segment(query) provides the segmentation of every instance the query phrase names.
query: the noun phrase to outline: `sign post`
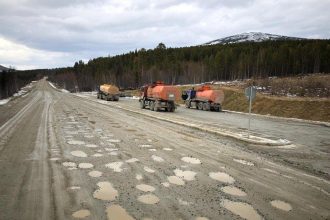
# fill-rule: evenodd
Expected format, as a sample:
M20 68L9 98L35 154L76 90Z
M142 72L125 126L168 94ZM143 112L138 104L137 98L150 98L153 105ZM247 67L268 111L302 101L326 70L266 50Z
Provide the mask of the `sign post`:
M252 86L249 87L245 89L245 94L247 98L249 101L249 113L248 130L248 138L250 138L250 128L251 114L252 100L254 100L256 96L256 89Z

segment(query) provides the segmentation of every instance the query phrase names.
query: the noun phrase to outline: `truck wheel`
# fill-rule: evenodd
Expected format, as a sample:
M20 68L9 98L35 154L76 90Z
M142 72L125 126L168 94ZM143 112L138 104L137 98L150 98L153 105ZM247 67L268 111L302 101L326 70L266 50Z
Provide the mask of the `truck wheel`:
M198 102L196 105L196 109L201 110L203 109L203 103L202 102Z
M191 106L191 105L190 101L186 100L185 103L186 108L190 108Z
M168 106L169 104L168 111L170 112L174 112L175 111L175 107L174 103L169 103Z
M210 109L210 104L208 103L203 103L203 110L205 111L209 111Z
M155 104L154 101L151 101L150 104L150 110L153 111L154 111Z
M140 100L140 108L143 109L145 108L144 100L142 100L144 99Z

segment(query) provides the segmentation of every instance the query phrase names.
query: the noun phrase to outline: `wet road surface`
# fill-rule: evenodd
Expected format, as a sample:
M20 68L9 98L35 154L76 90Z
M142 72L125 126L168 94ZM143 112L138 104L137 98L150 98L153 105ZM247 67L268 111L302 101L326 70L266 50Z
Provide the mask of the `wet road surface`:
M327 171L329 167L329 148L315 141L315 149L311 148L314 136L306 143L291 138L295 148L283 148L251 145L215 135L119 109L115 105L133 106L133 101L122 100L115 104L105 104L91 101L92 97L83 98L54 90L45 80L38 81L28 96L20 98L0 108L0 219L243 219L327 219L330 215L330 185ZM200 114L193 110L180 109L175 113L158 113L167 117L187 117L197 121L214 122L214 117L204 115L212 113L202 112ZM291 134L276 133L281 123L270 118L267 125L270 131L273 123L275 128L272 135L290 139ZM328 143L329 139L323 135L328 132L327 127L321 126L315 135L320 134L323 142ZM309 162L313 164L312 168L303 166Z

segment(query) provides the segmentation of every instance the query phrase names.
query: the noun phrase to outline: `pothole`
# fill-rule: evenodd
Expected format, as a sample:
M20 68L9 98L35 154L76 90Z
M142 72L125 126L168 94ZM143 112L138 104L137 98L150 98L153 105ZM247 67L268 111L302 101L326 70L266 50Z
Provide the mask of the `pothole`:
M82 187L76 186L72 186L67 188L70 190L78 190Z
M170 185L170 183L168 182L162 182L161 184L165 187L169 187Z
M98 146L94 144L86 144L86 147L91 148L97 148Z
M159 162L164 162L164 159L158 156L154 155L151 156L151 157L154 161Z
M222 202L222 206L231 212L245 219L250 220L261 220L262 218L252 206L246 203L240 202L236 202L228 200L225 200Z
M140 184L136 186L136 188L144 192L152 192L156 189L154 187L149 185L144 184Z
M190 171L183 171L179 169L175 169L174 171L175 175L179 177L185 179L183 180L190 181L195 180L195 178L196 172Z
M74 218L78 218L82 219L80 218L85 218L89 216L90 216L90 211L86 209L82 209L82 210L77 211L72 214L72 215Z
M138 180L142 180L143 178L144 177L140 174L136 174L136 179Z
M210 178L211 178L218 181L231 184L235 182L235 179L228 174L223 172L210 172L209 174Z
M122 172L122 168L121 167L123 164L123 162L111 162L113 163L109 163L105 165L107 168L113 169L114 172Z
M272 206L278 209L280 209L284 211L288 211L292 210L292 206L290 204L283 201L278 200L274 200L270 202Z
M174 149L170 148L163 148L163 150L168 151L172 151Z
M170 184L171 183L177 185L181 185L179 186L185 185L185 182L180 178L176 176L168 176L167 178Z
M268 168L261 168L264 170L271 173L275 174L279 174L280 173L276 171Z
M104 154L97 153L92 155L94 157L102 157L103 155Z
M55 158L51 158L48 160L52 161L56 161L60 159L61 158L53 157Z
M76 157L87 157L87 154L85 152L81 151L71 151L71 155L75 156Z
M151 152L156 152L157 150L153 148L148 150Z
M144 166L144 170L149 173L153 173L156 171L146 166Z
M158 197L152 194L145 194L147 195L142 195L138 197L138 201L139 201L146 204L156 204L160 201Z
M152 145L146 144L142 144L138 146L141 148L148 148L152 147Z
M109 153L108 154L108 155L115 156L119 155L118 154L118 152L114 151Z
M105 141L112 143L119 143L122 141L118 139L108 139Z
M78 167L82 169L89 169L94 167L94 165L90 163L79 163Z
M233 186L224 186L226 187L222 187L221 190L226 193L234 196L239 196L241 197L246 196L246 193L238 188Z
M93 197L97 199L111 201L115 200L118 196L118 192L117 190L113 188L112 184L109 182L100 182L96 185L100 188L93 193Z
M76 163L72 162L63 162L62 165L66 167L76 167L77 166Z
M106 208L107 218L109 220L134 220L134 218L129 215L125 209L118 205L112 205Z
M242 159L233 159L234 162L235 160L235 162L243 164L243 165L254 166L254 163L247 161L246 161Z
M67 142L68 144L73 145L83 145L86 143L84 141L72 140L71 140Z
M201 161L199 159L191 157L182 157L181 160L187 163L194 164L201 164Z
M137 162L140 161L136 158L132 158L127 160L124 162L131 163Z
M101 177L103 173L99 171L90 171L88 174L89 176L94 177Z

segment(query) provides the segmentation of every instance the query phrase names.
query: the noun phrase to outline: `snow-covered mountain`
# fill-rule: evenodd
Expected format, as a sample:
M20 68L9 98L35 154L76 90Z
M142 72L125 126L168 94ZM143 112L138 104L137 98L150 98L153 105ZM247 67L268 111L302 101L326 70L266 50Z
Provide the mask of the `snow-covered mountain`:
M1 65L0 66L0 72L7 71L10 69Z
M303 40L304 38L291 37L266 33L256 32L247 32L249 33L244 33L222 38L208 42L202 45L226 44L229 44L243 42L259 42L271 40Z

